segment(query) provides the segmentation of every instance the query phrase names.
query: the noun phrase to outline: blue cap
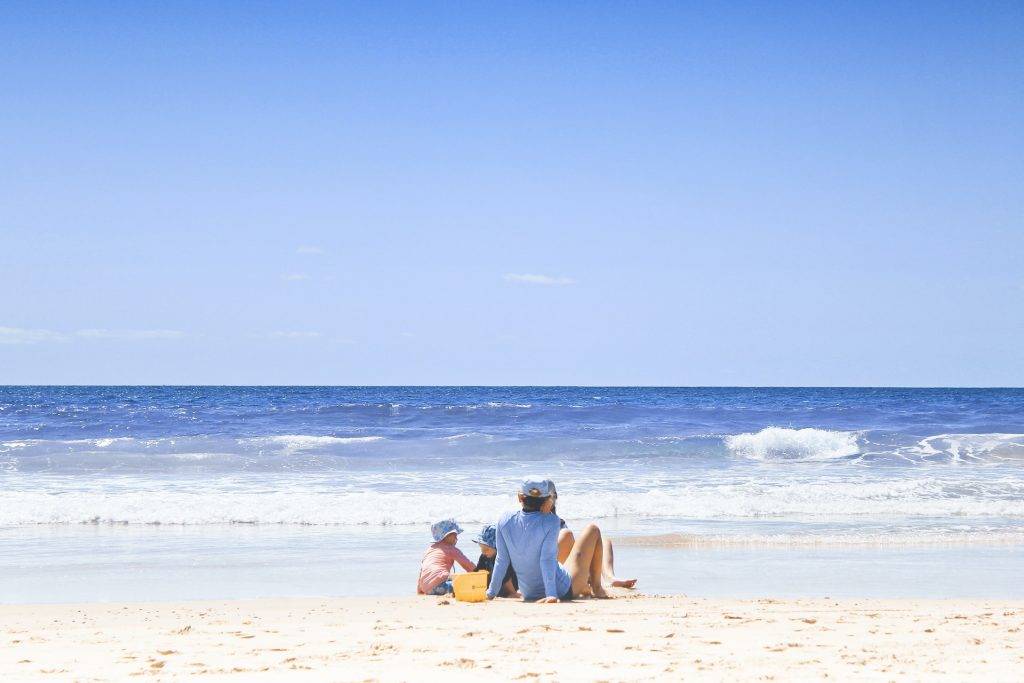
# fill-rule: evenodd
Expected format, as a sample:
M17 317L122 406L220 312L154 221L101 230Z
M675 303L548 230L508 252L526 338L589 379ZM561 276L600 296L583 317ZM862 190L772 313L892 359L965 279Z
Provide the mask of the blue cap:
M463 530L454 519L449 518L435 523L431 527L431 532L435 542L440 541L451 533L462 533Z
M480 532L473 540L475 542L492 548L496 548L496 527L492 524L488 524L483 526Z
M523 495L528 497L543 498L550 496L552 491L552 482L548 479L536 477L528 477L523 480L521 484L520 491Z

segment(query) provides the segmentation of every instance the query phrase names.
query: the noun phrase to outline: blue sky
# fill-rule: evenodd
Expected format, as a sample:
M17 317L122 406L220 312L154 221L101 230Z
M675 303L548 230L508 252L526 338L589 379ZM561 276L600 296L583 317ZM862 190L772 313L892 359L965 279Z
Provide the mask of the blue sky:
M637 384L694 385L1024 385L1024 6L1019 3L317 3L7 3L0 6L0 150L0 383Z

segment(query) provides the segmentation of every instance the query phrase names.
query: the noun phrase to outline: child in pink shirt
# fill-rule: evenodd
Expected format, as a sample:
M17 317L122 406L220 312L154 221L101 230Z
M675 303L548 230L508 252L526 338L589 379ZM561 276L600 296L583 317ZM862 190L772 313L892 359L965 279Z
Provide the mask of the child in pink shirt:
M431 530L435 542L430 545L422 560L417 587L417 594L438 595L445 595L453 592L450 576L455 562L459 563L466 572L475 571L475 566L456 546L458 534L464 530L452 519L446 519L432 525Z

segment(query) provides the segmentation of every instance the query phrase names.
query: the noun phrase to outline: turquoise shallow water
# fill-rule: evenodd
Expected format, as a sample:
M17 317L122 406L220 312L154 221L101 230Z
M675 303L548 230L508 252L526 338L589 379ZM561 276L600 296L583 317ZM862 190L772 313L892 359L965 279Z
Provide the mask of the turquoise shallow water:
M146 601L297 596L389 596L413 594L419 561L426 544L422 531L391 529L358 532L338 527L310 528L121 528L100 526L7 530L0 533L5 552L0 557L0 603L112 601ZM869 547L714 547L677 549L621 546L616 554L619 573L640 578L639 589L646 593L720 597L947 597L1023 598L1024 545L972 546ZM459 545L473 558L471 545L465 538ZM612 528L608 531L621 536L629 533Z

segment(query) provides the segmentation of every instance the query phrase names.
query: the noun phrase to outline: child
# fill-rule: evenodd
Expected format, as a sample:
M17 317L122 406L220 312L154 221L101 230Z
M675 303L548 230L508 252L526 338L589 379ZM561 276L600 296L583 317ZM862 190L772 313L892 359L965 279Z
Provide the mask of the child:
M492 574L497 553L496 546L496 528L492 523L483 527L479 535L473 539L480 547L481 554L476 566L476 571L485 570ZM518 580L514 570L510 565L505 575L499 597L520 598L521 596L518 592Z
M453 592L450 576L454 563L458 562L465 571L475 571L474 565L456 546L458 534L464 530L452 519L445 519L432 525L431 530L435 542L430 545L422 561L417 587L417 594L438 595L446 595Z

